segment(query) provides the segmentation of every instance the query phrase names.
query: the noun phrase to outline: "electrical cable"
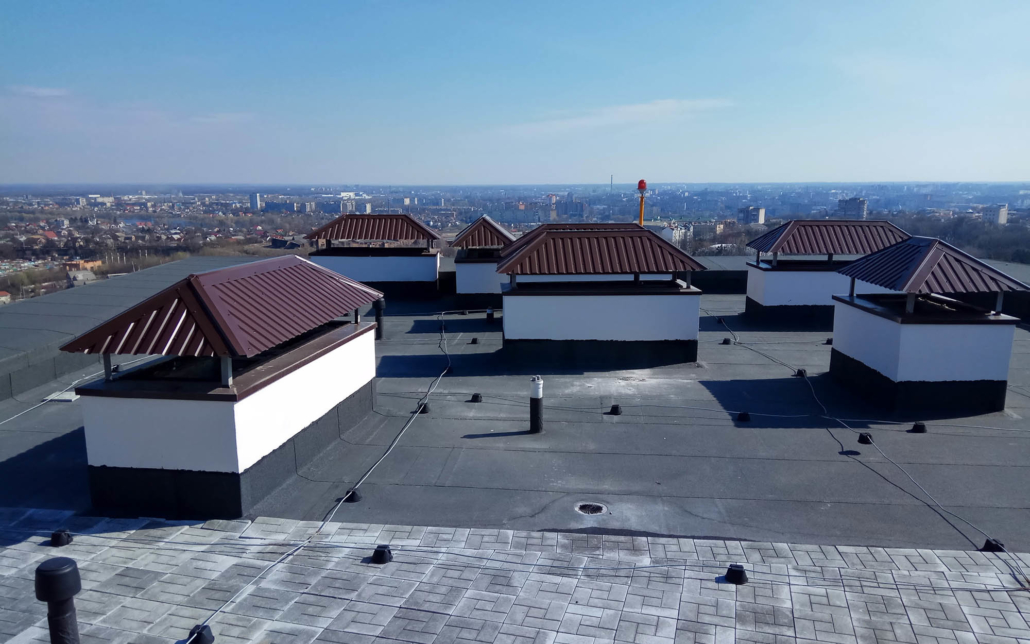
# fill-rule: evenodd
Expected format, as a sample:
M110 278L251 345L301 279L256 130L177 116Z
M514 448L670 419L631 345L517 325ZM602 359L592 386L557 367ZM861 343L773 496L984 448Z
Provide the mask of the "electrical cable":
M303 548L310 546L312 539L319 535L325 527L334 517L339 508L345 502L385 459L393 450L407 430L422 411L424 407L444 376L450 372L452 366L451 357L447 347L446 328L442 317L445 313L437 313L437 318L440 323L440 339L438 346L444 354L447 360L447 366L431 384L406 423L398 433L382 455L335 504L315 532L308 536L304 541L282 555L276 560L263 569L258 575L253 578L228 600L219 606L200 626L206 625L223 610L263 576L267 572L276 566L286 561ZM189 638L184 644L188 644L194 639L195 635Z
M0 425L5 424L46 404L54 400L54 396L64 393L79 383L105 373L103 370L80 378L74 381L63 389L51 395L39 403L5 420L0 421ZM148 356L120 364L119 367L134 364L154 357Z
M1002 551L1015 559L1015 566L1022 578L1021 585L1025 587L1030 587L1030 577L1025 573L1015 557L1005 549L998 540L994 539L985 531L963 517L947 509L939 502L902 466L887 455L876 443L872 442L873 446L882 457L902 472L941 511L964 523L981 534L987 539L991 540L998 544ZM831 415L826 407L818 397L815 390L806 373L802 372L791 365L746 345L741 343L722 317L717 320L731 333L734 343L745 347L793 371L796 376L800 376L807 384L815 401L822 410L826 419L835 421L853 433L860 434L860 432L851 427L844 421ZM999 557L1007 565L1015 577L1015 571L1006 560Z

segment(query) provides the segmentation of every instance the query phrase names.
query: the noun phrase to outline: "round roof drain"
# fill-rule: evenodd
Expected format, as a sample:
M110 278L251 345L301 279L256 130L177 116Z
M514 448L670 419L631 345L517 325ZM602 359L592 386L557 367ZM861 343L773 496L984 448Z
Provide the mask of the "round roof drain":
M604 505L596 503L580 503L576 505L576 511L585 515L594 515L606 513L608 509Z

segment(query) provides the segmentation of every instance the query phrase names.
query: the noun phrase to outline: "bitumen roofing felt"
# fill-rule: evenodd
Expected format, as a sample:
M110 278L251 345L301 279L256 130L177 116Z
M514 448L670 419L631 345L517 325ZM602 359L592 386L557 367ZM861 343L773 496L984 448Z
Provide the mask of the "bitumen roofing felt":
M932 506L907 476L838 423L824 418L808 384L832 413L856 430L872 432L877 445L946 507L1016 550L1030 550L1030 371L1030 332L1016 330L1006 412L967 418L927 418L928 434L907 433L912 418L885 415L828 380L829 332L755 329L742 322L743 295L703 295L699 362L623 371L508 355L501 350L500 323L489 325L481 314L445 316L446 340L453 366L430 398L430 412L419 416L379 468L361 485L362 501L342 506L338 520L379 524L711 537L823 544L973 549L985 540L976 530ZM405 315L405 306L395 302L387 308L386 339L378 343L377 410L256 509L254 515L318 521L384 451L416 407L419 397L446 366L436 315ZM59 508L88 512L80 403L51 403L0 426L0 506ZM529 376L539 374L545 379L545 433L528 435ZM0 403L0 421L22 411L72 380ZM574 511L576 502L604 503L611 513L587 517ZM715 321L720 315L750 347L719 344L730 333ZM796 378L779 361L807 369L810 381ZM736 411L750 411L751 422L736 422ZM615 402L622 406L622 416L604 414ZM468 403L472 393L482 393L483 403Z

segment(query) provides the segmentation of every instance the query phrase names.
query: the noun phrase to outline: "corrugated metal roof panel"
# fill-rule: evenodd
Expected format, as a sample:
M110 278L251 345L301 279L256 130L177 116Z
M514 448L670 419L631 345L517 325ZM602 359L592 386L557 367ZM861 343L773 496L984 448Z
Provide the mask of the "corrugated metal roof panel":
M406 214L377 215L367 214L345 214L309 234L305 238L309 240L366 241L423 241L440 239L440 235L410 215Z
M565 223L543 224L524 234L513 243L503 248L500 254L502 258L510 256L548 231L606 231L629 230L643 230L638 224L629 222L623 223L584 223Z
M991 293L1030 290L1028 286L983 262L939 239L923 237L912 237L907 240L857 260L838 272L847 276L896 291L919 294Z
M295 256L285 256L189 276L61 347L63 351L102 354L206 356L253 356L383 297L380 292Z
M483 215L460 232L451 243L451 247L464 248L477 248L504 247L514 242L515 238L511 233L487 216Z
M878 251L908 238L909 234L889 222L883 221L849 220L793 220L749 242L747 246L763 253L775 253L799 255L862 255Z
M497 272L520 275L545 275L667 273L685 271L704 270L704 266L653 232L635 226L634 229L582 230L569 230L551 229L537 235L519 251L500 261Z

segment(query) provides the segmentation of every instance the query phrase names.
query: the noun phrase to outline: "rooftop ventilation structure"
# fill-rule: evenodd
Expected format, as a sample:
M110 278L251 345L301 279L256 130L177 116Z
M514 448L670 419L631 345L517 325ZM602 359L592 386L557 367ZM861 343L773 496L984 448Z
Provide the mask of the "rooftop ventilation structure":
M542 357L563 356L574 363L588 357L609 367L622 366L634 361L638 366L696 361L700 290L690 285L691 272L705 269L700 263L658 235L635 224L560 224L539 227L503 250L496 271L510 279L503 291L505 347L517 345L520 351L539 351ZM624 314L631 308L634 315Z
M503 248L515 242L515 237L507 230L488 216L484 215L469 225L458 234L450 245L458 250L455 258L456 290L459 303L463 305L478 308L501 305L501 287L507 280L506 276L499 276L495 269Z
M836 272L850 263L854 256L875 252L909 238L906 232L887 221L846 220L795 220L784 224L749 242L747 246L757 251L756 260L747 263L747 297L745 305L745 316L759 321L805 323L821 328L831 328L833 319L833 295L847 292L848 281ZM862 292L885 292L881 287L865 286ZM771 255L771 259L762 260L763 253ZM791 259L781 259L781 255L796 256Z
M82 398L91 495L95 508L153 516L192 518L239 517L289 477L295 457L307 462L371 410L375 368L373 323L361 322L359 310L382 297L378 291L292 255L189 276L61 347L63 351L102 354L108 367L111 355L148 355L162 358L116 374L109 367L103 379L75 389Z
M834 337L830 372L833 377L891 409L910 410L930 409L963 412L987 412L1004 410L1012 342L1018 319L1001 313L1004 293L1027 291L1030 287L937 238L914 237L867 256L839 271L852 282L848 295L835 295ZM894 292L877 294L856 294L855 283L860 280ZM981 307L957 300L956 296L986 296L993 306Z
M316 243L321 247L309 256L314 263L370 285L391 295L423 297L435 297L439 291L439 249L440 235L409 214L345 214L307 235L306 239Z

